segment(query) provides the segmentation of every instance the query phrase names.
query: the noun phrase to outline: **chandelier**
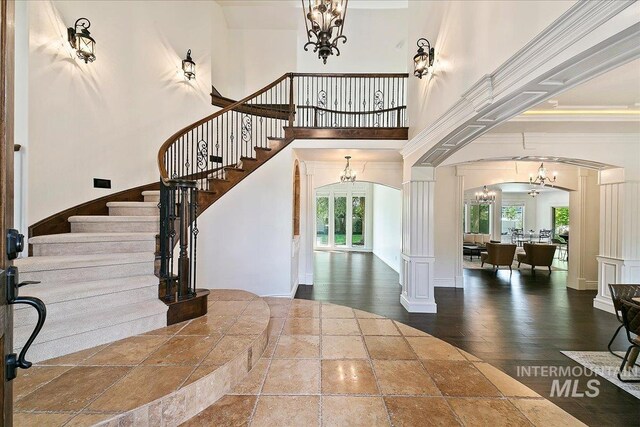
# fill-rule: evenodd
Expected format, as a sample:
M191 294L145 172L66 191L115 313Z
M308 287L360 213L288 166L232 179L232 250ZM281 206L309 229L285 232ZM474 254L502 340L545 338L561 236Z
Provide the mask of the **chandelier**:
M346 161L346 165L340 176L340 179L341 183L348 182L355 182L356 180L356 172L352 170L350 166L350 162L351 156L345 156Z
M489 191L486 185L482 187L484 189L480 192L476 192L475 194L476 202L483 203L491 203L495 202L496 197L496 193L493 191Z
M534 198L540 193L539 191L535 189L532 189L528 191L528 195Z
M303 12L305 19L305 24L308 41L304 46L304 50L307 51L309 46L313 46L313 53L318 52L318 58L322 58L324 65L329 56L335 54L339 56L340 52L337 46L338 42L346 43L347 37L342 35L348 0L302 0Z
M542 162L538 170L537 175L534 179L533 174L530 174L529 179L530 184L538 184L541 186L545 186L548 182L552 187L556 180L557 176L557 172L553 172L552 178L549 177L543 163Z

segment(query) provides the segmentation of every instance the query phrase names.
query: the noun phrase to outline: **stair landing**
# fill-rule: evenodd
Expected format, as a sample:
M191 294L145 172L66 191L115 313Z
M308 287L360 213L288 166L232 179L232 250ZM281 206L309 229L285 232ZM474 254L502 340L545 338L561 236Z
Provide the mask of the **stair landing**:
M35 364L30 370L20 370L14 384L14 425L19 426L50 425L178 425L215 402L243 379L259 359L267 345L270 310L266 302L251 293L237 290L212 290L209 299L208 315L199 318Z

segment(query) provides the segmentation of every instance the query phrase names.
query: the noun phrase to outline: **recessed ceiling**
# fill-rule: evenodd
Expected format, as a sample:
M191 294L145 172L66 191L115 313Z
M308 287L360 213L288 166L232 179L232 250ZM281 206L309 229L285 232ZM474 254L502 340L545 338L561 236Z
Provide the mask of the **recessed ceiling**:
M640 60L635 60L592 79L574 88L562 93L503 124L491 130L492 133L546 132L555 133L640 133Z
M402 162L402 157L397 150L383 150L369 149L365 150L351 149L303 149L298 148L294 149L300 160L305 161L338 162L343 162L345 156L352 156L351 162Z

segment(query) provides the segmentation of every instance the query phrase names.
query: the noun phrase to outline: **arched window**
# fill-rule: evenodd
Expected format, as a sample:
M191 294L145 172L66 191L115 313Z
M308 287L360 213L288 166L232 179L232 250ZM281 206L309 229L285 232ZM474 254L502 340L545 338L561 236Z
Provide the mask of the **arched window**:
M299 164L296 160L294 171L293 201L293 236L300 236L300 175Z

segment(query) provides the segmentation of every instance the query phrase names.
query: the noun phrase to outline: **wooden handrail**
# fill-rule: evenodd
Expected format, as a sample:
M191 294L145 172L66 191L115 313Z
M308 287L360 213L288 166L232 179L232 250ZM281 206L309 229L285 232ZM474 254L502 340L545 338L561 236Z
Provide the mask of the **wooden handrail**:
M359 111L354 111L332 110L315 106L308 106L300 105L296 107L299 109L313 109L317 111L320 111L337 114L350 114L354 115L367 114L375 114L388 112L401 110L406 109L406 106L402 106L384 109L377 110Z
M194 129L210 120L220 116L229 111L233 110L237 107L245 103L249 100L258 96L264 93L286 79L291 77L292 73L286 73L275 81L254 93L234 103L181 129L175 133L163 143L159 150L157 160L161 178L165 182L169 177L163 160L166 151L176 140L180 136Z
M408 73L290 73L294 77L341 77L364 78L408 78Z

